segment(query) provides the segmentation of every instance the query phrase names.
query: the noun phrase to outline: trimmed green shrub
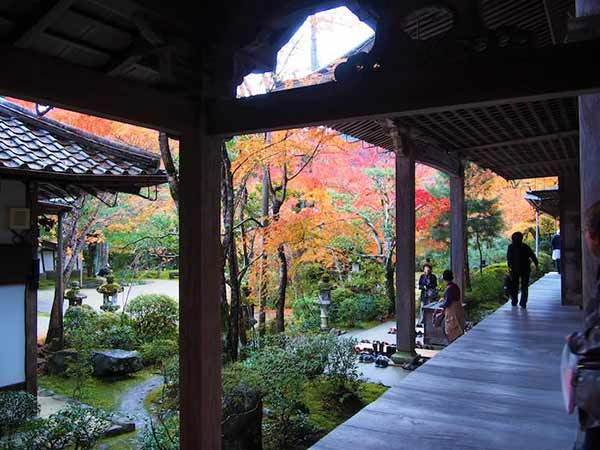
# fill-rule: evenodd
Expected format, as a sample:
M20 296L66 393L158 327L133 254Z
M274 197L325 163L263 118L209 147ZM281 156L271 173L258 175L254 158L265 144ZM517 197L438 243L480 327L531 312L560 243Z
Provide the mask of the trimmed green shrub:
M350 297L344 298L337 308L337 313L336 322L344 325L350 327L356 326L360 321L370 321L382 318L386 316L388 308L388 300L383 296L360 294L355 294Z
M38 414L39 410L39 406L35 397L27 392L22 391L14 392L9 391L7 392L0 392L0 437L9 434L28 420Z
M77 330L95 330L97 323L99 314L88 305L84 305L80 306L72 306L68 308L64 315L64 325L65 339L69 344L71 341L71 333Z
M163 367L174 355L178 354L178 342L172 339L164 339L160 338L147 343L143 344L141 348L141 354L145 364L148 365L157 365Z
M305 296L295 299L292 303L292 311L294 319L301 331L305 331L318 330L320 327L320 308L316 300L316 296L314 297Z
M130 316L138 336L142 342L149 342L155 339L162 338L168 339L175 337L177 333L178 311L178 303L172 298L165 295L149 294L151 295L142 295L131 300L127 308L127 312Z

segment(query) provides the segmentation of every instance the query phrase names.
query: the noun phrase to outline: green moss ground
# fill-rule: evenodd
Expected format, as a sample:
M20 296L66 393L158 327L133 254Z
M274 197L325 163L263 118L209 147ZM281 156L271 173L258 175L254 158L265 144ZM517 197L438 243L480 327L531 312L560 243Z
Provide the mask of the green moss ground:
M349 401L345 404L329 400L327 393L331 391L331 387L328 381L317 380L309 383L305 392L304 402L309 412L309 420L325 434L337 427L364 407L375 400L387 390L388 388L380 384L370 383L362 383L359 389L359 393L358 398L353 401Z
M125 391L153 376L154 374L151 370L145 369L127 378L116 381L109 381L93 378L89 378L86 382L80 400L92 406L110 411L114 410L118 405L119 400ZM73 394L75 383L72 379L55 375L45 375L38 378L38 381L41 388L52 390L56 393L70 398Z

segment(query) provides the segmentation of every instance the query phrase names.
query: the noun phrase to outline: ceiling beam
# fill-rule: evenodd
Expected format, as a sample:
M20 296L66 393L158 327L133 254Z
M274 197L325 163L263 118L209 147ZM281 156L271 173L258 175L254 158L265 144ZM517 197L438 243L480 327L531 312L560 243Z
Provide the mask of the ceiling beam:
M0 95L15 97L133 124L144 127L162 130L174 135L180 135L182 130L192 126L195 108L193 102L177 95L164 93L150 87L113 78L103 74L66 63L58 59L27 50L0 46L0 55L3 65L0 75Z
M565 138L576 137L579 135L579 130L569 130L569 131L540 135L531 137L497 142L478 146L468 147L449 151L452 153L465 153L508 146L523 145Z
M14 40L13 44L18 47L25 48L30 46L37 38L43 34L45 30L49 27L68 10L75 0L58 0L52 4L49 8L44 9L38 17ZM49 2L44 2L42 3L46 4Z
M435 61L425 68L404 67L396 70L389 69L367 74L355 81L333 82L239 99L215 100L210 111L209 131L216 135L229 135L253 133L269 130L296 128L344 121L413 115L417 113L429 113L506 103L568 97L600 91L600 59L595 56L600 53L600 38L589 41L528 50L501 49L472 57L464 62Z

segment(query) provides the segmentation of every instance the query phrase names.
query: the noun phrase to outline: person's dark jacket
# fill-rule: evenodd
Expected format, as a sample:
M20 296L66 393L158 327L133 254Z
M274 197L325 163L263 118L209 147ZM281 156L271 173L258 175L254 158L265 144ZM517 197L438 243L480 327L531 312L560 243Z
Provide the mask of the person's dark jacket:
M507 263L509 268L513 273L522 274L526 274L531 272L531 260L537 267L538 263L538 260L535 254L529 246L523 243L519 244L513 244L508 245L507 256Z
M423 290L430 289L435 289L437 286L437 280L436 276L432 273L428 274L422 273L419 279L418 285L419 289Z
M561 246L560 241L560 235L557 234L552 237L551 242L552 250L560 250Z

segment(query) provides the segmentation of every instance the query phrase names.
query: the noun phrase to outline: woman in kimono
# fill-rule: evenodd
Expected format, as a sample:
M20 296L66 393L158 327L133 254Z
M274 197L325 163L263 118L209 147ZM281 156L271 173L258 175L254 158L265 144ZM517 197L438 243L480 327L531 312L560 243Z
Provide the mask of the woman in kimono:
M465 315L461 299L461 294L459 286L453 282L453 272L446 269L443 273L443 280L447 282L447 286L444 295L444 301L441 307L442 309L436 314L437 316L444 315L444 332L449 343L451 343L459 337L464 334L465 324Z

